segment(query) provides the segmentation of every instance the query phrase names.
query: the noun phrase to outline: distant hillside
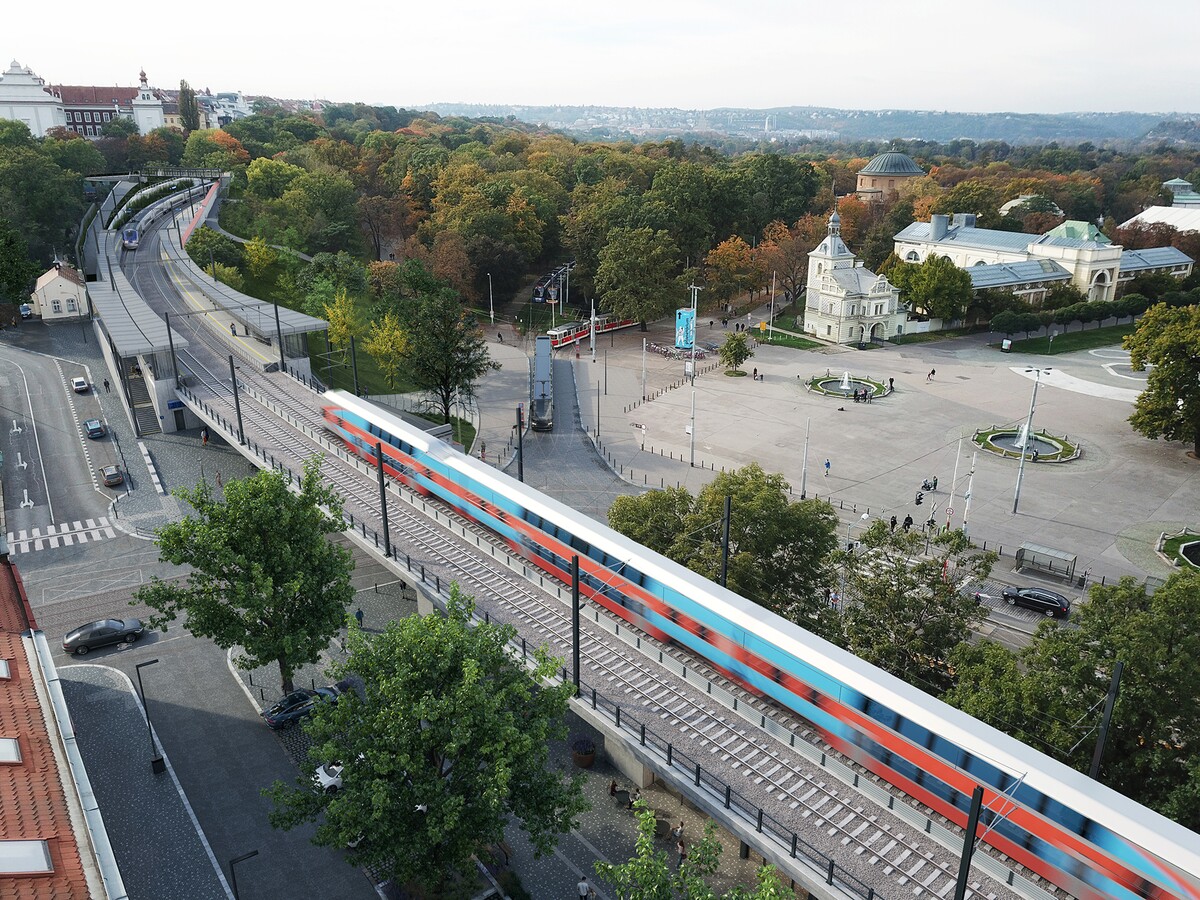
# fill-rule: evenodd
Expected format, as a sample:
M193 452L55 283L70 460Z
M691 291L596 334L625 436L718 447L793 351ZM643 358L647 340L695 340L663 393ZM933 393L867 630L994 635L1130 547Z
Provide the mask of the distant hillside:
M690 134L708 134L751 138L810 139L851 141L909 139L944 142L959 139L979 141L1005 141L1011 144L1135 141L1154 139L1195 142L1199 125L1192 116L1124 112L1040 114L1008 113L967 113L909 110L847 110L813 107L792 107L754 110L748 109L685 110L669 108L632 108L585 106L534 106L436 103L425 107L440 114L474 117L512 117L531 124L543 125L584 137L652 139Z

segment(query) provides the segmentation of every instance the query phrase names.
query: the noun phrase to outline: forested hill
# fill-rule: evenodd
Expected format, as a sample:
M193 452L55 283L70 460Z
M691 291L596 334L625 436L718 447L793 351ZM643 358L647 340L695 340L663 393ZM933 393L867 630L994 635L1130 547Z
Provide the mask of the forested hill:
M1190 118L1174 114L1069 112L1056 114L947 112L912 110L848 110L814 107L697 110L586 106L534 106L438 103L424 107L443 115L509 117L593 138L656 138L684 134L712 134L742 137L775 135L781 138L805 137L851 141L915 138L942 142L963 139L978 141L1003 141L1014 144L1138 141L1162 134L1168 140L1196 140L1195 128L1176 129L1172 123Z

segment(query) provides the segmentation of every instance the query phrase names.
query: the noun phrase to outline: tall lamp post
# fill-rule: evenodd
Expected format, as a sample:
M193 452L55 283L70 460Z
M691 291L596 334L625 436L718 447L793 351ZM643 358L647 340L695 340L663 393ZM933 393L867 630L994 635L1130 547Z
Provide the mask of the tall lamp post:
M1020 448L1021 454L1015 490L1012 513L1016 514L1019 501L1024 467L1029 443L1033 436L1032 426L1041 374L1052 371L1052 367L1041 368L1030 367L1025 370L1026 373L1035 372L1035 381L1031 397L1031 401L1024 431L1024 442Z
M135 669L138 681L139 694L145 713L146 721L152 756L151 762L152 772L160 775L165 769L165 763L162 756L158 753L151 726L149 709L145 697L141 673L141 669L159 662L157 658L136 664Z
M870 517L868 513L862 513L858 523L852 522L847 522L847 553L851 553L852 549L851 530L855 527L866 527L865 523L868 522ZM847 562L842 565L839 598L844 598L845 586Z
M238 863L243 862L259 855L259 851L257 849L231 859L229 864L230 872L232 893L235 900L240 900L240 896L237 888L236 873L235 867Z

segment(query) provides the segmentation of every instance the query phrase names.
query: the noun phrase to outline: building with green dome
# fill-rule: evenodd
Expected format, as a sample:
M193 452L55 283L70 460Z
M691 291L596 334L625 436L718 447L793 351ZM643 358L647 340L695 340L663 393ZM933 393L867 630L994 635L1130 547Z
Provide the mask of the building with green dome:
M905 180L926 175L925 171L910 157L894 149L889 150L875 157L858 173L856 191L859 199L865 202L879 202L895 199L899 187Z

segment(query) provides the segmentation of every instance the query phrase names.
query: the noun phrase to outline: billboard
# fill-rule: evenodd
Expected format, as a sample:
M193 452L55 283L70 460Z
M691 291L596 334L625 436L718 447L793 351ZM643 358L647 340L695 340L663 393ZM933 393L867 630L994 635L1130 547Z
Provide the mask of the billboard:
M675 347L679 349L691 349L694 341L695 313L691 307L677 309L676 320Z

